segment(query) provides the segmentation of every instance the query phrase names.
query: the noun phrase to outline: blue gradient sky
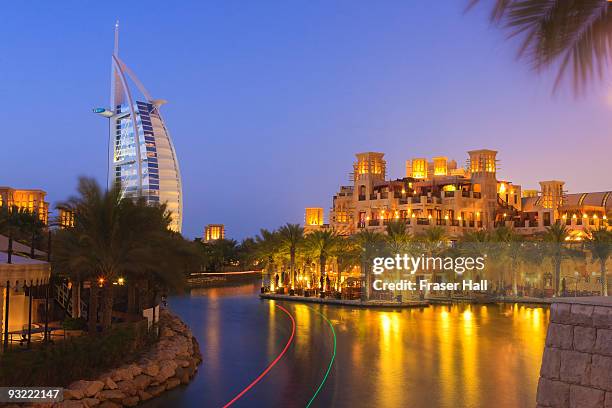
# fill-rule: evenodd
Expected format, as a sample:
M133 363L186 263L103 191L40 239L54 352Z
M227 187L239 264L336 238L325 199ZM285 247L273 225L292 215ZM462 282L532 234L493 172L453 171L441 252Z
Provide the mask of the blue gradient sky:
M501 176L529 188L546 179L564 179L570 192L610 190L612 169L610 128L612 108L607 100L609 84L577 101L567 91L552 97L550 75L538 76L514 58L515 44L505 41L503 33L489 26L483 8L464 15L462 2L351 1L267 2L147 1L143 2L38 2L5 3L0 33L3 43L0 55L0 96L2 101L0 185L46 189L53 204L73 193L78 174L105 180L106 121L90 113L92 107L108 104L114 20L121 19L120 55L155 97L170 100L163 110L180 160L184 186L184 234L190 238L200 234L206 223L225 223L228 237L239 238L257 233L260 227L274 228L285 222L302 222L304 206L323 206L327 210L338 185L347 183L354 152L372 150L386 152L390 177L403 177L405 159L417 156L447 155L463 164L468 149L489 148L500 150Z

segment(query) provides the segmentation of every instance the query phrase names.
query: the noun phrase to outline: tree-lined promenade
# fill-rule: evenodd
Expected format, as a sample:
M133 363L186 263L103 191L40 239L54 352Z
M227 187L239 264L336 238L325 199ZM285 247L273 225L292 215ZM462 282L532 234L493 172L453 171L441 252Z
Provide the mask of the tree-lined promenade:
M365 229L351 236L342 236L329 229L319 229L306 234L299 224L287 224L273 231L262 229L257 237L246 239L239 244L232 240L220 240L202 244L205 249L205 263L212 267L208 270L221 270L225 268L260 268L264 271L269 289L291 292L303 289L315 289L324 293L341 294L353 286L360 287L360 297L365 300L370 298L372 274L371 267L374 258L392 256L396 254L410 254L414 256L441 257L484 256L487 260L487 268L477 277L492 282L490 289L499 295L513 296L526 295L529 288L538 292L539 296L561 296L577 285L577 280L598 282L594 287L599 293L608 296L606 265L612 255L612 233L604 228L588 231L587 239L579 241L570 240L569 229L562 223L553 224L540 235L525 237L504 226L493 229L468 232L457 238L447 236L443 227L433 226L419 234L409 234L403 221L388 221L385 233L380 233ZM457 277L434 271L429 276L430 281L453 281ZM579 275L563 276L562 265L576 266L576 270L584 269ZM585 270L598 270L595 276Z

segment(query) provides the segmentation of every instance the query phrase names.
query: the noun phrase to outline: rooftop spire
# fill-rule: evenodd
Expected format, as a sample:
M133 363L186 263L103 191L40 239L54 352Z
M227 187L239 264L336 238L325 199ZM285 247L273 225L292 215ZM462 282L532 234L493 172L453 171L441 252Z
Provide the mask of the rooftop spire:
M118 56L119 46L119 20L116 20L115 26L114 39L114 50L113 55Z

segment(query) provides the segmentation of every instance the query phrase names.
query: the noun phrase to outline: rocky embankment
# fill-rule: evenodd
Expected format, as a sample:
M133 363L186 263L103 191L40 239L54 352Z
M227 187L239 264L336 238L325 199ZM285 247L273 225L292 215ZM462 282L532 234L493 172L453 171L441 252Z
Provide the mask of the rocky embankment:
M82 380L74 382L64 390L64 401L52 405L53 408L89 408L93 407L102 408L133 407L180 385L189 383L195 374L198 366L201 362L201 356L198 344L187 325L174 315L166 311L162 311L160 316L161 320L161 326L160 339L149 352L145 353L137 362L114 369L103 374L94 380Z

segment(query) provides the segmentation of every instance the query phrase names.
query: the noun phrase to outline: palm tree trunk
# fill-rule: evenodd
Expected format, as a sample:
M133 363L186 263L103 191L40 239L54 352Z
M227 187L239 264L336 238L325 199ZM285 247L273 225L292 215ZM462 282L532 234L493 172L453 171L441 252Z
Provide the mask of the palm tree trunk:
M96 333L97 323L98 296L98 288L96 284L92 284L90 290L90 298L88 312L88 329L90 334Z
M369 298L368 271L368 263L366 262L361 262L360 268L361 268L362 287L361 294L361 301L364 302L368 300Z
M518 295L518 278L517 263L514 259L511 263L512 271L512 281L513 293L516 298Z
M602 296L608 296L608 285L607 281L606 264L606 260L602 259L600 259L600 268L601 278L602 292Z
M290 270L291 276L290 280L291 288L294 288L295 282L295 256L296 256L294 247L292 248L290 252Z
M112 323L113 297L113 289L112 284L107 284L103 287L102 308L102 325L104 331L110 328Z
M556 296L560 296L561 295L560 290L560 278L561 260L559 259L555 259L554 262L554 292Z
M320 256L320 274L322 278L321 292L323 296L324 291L325 293L326 275L326 260L325 256Z

